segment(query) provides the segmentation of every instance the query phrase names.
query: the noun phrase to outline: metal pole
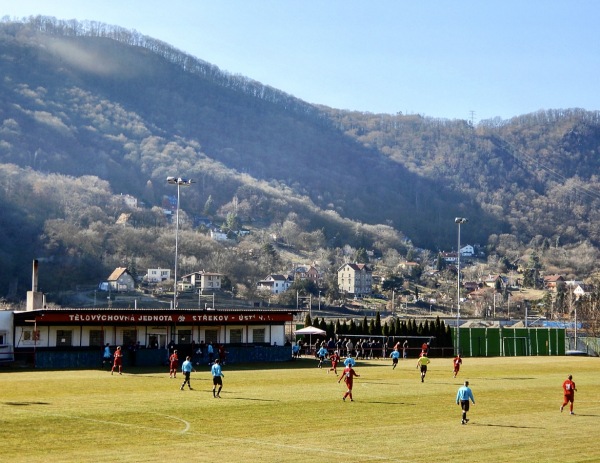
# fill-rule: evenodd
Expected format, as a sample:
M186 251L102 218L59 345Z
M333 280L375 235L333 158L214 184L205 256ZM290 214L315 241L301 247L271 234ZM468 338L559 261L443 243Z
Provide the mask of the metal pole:
M458 228L457 261L457 342L456 353L458 354L460 351L460 227L461 223L459 220L458 224Z
M178 239L179 217L179 213L180 191L180 185L178 180L177 185L177 193L176 214L176 218L175 253L174 276L174 286L173 305L173 309L177 309L177 278L178 256Z
M178 295L177 284L178 252L178 240L179 218L180 192L180 186L189 186L191 183L195 183L190 179L186 179L179 177L167 177L167 183L172 184L177 186L176 220L175 250L174 278L173 309L177 308L177 297Z
M461 217L456 217L455 222L458 226L458 233L457 256L457 318L456 341L456 354L460 353L460 253L460 232L461 224L467 223L468 219Z

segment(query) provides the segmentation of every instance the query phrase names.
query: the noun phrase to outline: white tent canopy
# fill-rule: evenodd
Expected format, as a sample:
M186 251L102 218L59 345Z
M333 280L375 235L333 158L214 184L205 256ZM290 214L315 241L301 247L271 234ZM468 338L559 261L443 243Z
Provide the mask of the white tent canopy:
M296 335L325 335L326 331L323 330L316 327L310 326L297 330L295 332Z
M312 346L312 335L325 335L326 331L323 330L316 327L310 326L297 330L295 332L296 335L309 335L309 345Z

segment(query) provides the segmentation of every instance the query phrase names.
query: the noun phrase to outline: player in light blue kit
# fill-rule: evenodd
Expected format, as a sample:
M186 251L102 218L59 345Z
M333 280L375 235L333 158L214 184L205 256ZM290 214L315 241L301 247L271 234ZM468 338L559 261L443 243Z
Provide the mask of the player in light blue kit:
M398 359L400 358L400 353L398 349L397 348L393 348L395 349L391 352L390 356L392 359L393 365L393 369L395 369L398 363Z
M190 356L187 356L185 361L183 362L182 367L182 373L184 376L184 381L181 386L179 390L183 390L186 383L191 391L192 389L190 381L190 376L191 372L196 370L193 367Z
M223 386L222 379L224 376L221 369L220 361L218 358L214 360L214 363L211 368L211 373L213 377L213 390L212 390L214 398L221 398L220 393ZM216 389L218 385L218 390Z
M324 346L322 346L317 353L319 360L318 368L322 368L323 361L324 361L327 356L328 352L327 348Z

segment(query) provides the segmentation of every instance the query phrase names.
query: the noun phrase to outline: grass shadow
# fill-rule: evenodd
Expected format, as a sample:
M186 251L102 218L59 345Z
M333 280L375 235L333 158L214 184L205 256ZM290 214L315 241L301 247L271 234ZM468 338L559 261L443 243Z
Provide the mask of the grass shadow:
M496 427L508 428L525 429L545 429L544 427L532 426L507 425L488 423L472 423L469 425L475 426Z
M5 405L18 406L41 405L50 405L50 403L46 402L27 401L23 401L21 402L4 402Z

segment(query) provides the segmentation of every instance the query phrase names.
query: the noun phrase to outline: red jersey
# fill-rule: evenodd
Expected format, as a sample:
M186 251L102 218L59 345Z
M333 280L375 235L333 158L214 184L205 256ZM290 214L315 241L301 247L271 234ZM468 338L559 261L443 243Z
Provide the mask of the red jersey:
M338 354L334 353L335 354L332 354L330 358L332 365L333 366L337 364L340 360L340 356Z
M576 388L575 383L571 380L568 379L564 381L563 385L564 395L574 395L575 390Z
M342 375L344 379L344 380L348 386L351 386L353 382L353 377L358 376L351 366L349 364L343 371Z
M462 359L458 356L454 358L454 367L455 369L459 369L461 364L462 364Z
M170 357L169 359L171 364L173 365L177 365L178 361L178 357L176 353L173 353Z

